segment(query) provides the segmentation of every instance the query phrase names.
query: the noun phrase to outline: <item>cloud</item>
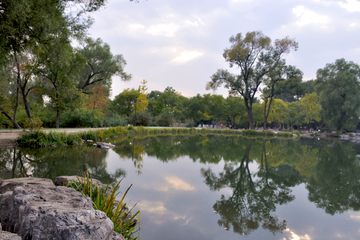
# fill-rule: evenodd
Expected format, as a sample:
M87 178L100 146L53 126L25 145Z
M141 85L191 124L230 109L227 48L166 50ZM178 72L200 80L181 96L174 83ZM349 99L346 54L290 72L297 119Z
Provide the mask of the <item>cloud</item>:
M321 15L310 10L305 8L305 7L300 5L292 9L292 11L298 19L295 24L299 26L297 27L302 27L308 25L319 25L324 28L326 28L326 24L329 22L329 18L326 16Z
M340 6L341 7L345 9L350 12L360 12L360 1L356 0L346 0L346 3L342 2L337 2Z
M182 64L193 59L203 55L204 53L197 51L183 51L175 57L172 61L176 63Z
M147 29L147 33L151 34L152 35L158 36L173 37L176 31L178 30L179 26L175 24L157 24L151 26Z
M286 232L290 234L289 240L311 240L310 236L307 234L306 234L302 236L297 234L293 231L291 229L287 228L284 232ZM286 240L286 238L283 239Z
M162 191L166 191L166 192L171 190L182 191L194 191L195 189L196 188L183 180L175 176L166 176L168 177L164 177L166 184L160 187L159 190Z
M157 214L162 215L168 213L168 211L165 207L163 202L159 202L142 200L137 205L137 207L141 209L141 211L148 212L153 214Z

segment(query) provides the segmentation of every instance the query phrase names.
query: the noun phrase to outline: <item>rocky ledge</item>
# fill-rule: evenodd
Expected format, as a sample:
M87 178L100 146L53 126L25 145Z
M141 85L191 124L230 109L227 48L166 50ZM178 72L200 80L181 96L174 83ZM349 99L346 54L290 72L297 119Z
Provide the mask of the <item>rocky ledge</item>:
M32 178L25 178L11 179L0 181L0 239L10 239L43 240L47 239L60 240L124 240L123 236L113 231L113 223L102 211L94 210L90 198L84 196L75 190L61 185L67 177L59 177L56 182L60 186L56 186L50 179Z

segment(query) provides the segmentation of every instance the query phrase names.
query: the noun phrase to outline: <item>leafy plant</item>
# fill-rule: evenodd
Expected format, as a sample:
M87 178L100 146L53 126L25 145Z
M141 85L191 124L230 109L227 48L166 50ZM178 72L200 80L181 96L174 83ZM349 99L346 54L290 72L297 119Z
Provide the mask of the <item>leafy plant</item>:
M40 118L37 117L33 117L35 118L28 119L24 121L24 127L30 130L30 131L39 130L43 127L42 126L43 123Z
M127 204L123 201L132 185L132 183L125 192L120 201L116 201L116 197L120 194L119 190L122 179L115 185L111 192L107 191L110 189L108 184L105 189L97 186L89 176L88 172L86 171L82 179L77 178L77 181L69 181L66 186L73 188L81 193L85 196L90 197L92 201L94 209L99 210L104 212L114 224L114 231L122 235L125 239L134 240L139 238L132 236L136 233L140 231L140 222L141 218L140 213L139 209L135 214L131 214L132 209L136 206L136 204L130 209L128 209Z

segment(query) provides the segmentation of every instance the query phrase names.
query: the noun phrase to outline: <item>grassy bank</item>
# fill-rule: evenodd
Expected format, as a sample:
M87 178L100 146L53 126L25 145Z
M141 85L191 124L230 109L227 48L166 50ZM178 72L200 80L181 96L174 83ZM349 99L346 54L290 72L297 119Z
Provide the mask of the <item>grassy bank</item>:
M64 146L79 145L88 140L94 141L103 141L109 138L118 136L139 135L151 135L174 134L211 134L240 135L249 136L292 137L293 134L301 135L296 132L278 132L276 133L269 130L260 131L252 130L243 130L221 129L213 129L181 128L156 128L134 127L130 126L128 127L115 127L74 133L58 132L45 132L38 130L23 134L23 135L16 140L17 145L24 147L38 148L45 147L51 147Z

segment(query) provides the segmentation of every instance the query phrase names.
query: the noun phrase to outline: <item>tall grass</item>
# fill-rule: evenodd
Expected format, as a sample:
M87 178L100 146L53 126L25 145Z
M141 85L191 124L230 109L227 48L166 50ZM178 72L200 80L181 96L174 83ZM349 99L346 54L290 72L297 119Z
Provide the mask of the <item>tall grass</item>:
M114 231L122 235L125 239L134 240L138 239L138 237L133 236L140 231L140 222L141 218L139 209L135 214L131 214L131 210L136 206L134 206L130 209L128 209L127 205L124 201L125 198L132 185L130 185L123 195L120 201L116 201L116 197L121 193L119 191L121 180L116 184L110 193L106 193L109 188L108 184L106 188L101 188L92 182L92 179L90 179L88 172L85 172L81 181L78 177L77 181L69 181L66 186L73 188L78 191L82 193L83 195L91 198L93 206L95 210L99 210L104 212L114 224Z

